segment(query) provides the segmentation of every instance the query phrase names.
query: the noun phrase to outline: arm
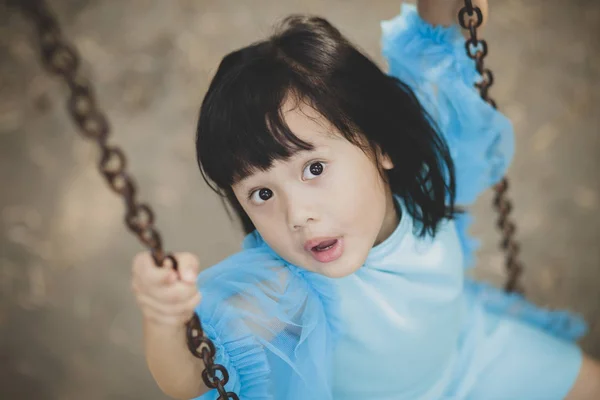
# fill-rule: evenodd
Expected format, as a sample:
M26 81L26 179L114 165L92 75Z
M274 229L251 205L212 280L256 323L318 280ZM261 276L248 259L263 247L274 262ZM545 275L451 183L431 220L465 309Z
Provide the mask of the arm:
M144 344L147 363L152 375L163 392L173 398L184 400L198 397L205 393L209 390L201 379L201 374L204 369L204 364L202 360L195 357L191 354L186 344L186 326L177 327L157 324L150 320L144 318Z
M200 294L195 283L199 269L198 258L188 253L177 253L179 273L167 267L159 268L155 267L149 252L139 253L134 260L132 286L143 315L144 344L147 363L152 375L163 392L169 396L178 399L188 399L200 396L208 391L201 378L201 374L204 369L204 363L192 355L187 348L185 323L193 313L200 300Z

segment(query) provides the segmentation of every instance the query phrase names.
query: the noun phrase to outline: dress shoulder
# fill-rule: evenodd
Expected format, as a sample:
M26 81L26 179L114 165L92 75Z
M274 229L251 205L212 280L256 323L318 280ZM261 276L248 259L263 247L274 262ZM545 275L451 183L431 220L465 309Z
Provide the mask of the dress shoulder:
M202 272L198 279L198 287L202 294L202 300L196 311L200 318L206 335L213 341L217 350L216 363L226 366L230 379L225 389L236 392L242 399L280 399L297 400L306 399L307 393L315 396L309 398L328 399L331 392L330 368L332 343L335 337L335 328L332 296L333 288L321 279L288 263L277 255L257 237L246 238L245 249ZM205 400L216 399L218 395L214 390L199 398Z

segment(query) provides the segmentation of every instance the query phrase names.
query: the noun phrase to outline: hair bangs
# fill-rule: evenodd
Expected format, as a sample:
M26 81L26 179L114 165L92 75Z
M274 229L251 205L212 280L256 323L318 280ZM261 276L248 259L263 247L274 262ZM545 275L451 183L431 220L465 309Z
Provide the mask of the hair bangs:
M207 95L203 104L198 124L197 143L198 162L205 180L214 182L218 188L211 186L217 193L259 170L268 170L276 160L286 160L299 151L313 149L313 145L298 138L289 127L284 119L282 107L287 98L298 92L292 88L290 71L281 65L274 69L271 63L267 71L260 58L242 70L232 70L219 87Z

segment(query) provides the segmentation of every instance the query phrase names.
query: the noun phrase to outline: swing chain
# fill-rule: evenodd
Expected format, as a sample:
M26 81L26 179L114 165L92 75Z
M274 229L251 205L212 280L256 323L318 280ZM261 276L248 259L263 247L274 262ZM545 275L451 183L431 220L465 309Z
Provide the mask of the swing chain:
M68 110L83 136L96 141L100 151L99 170L112 190L123 197L126 207L125 224L151 252L155 264L159 267L165 266L177 270L177 261L171 253L165 254L160 235L154 226L154 215L149 205L136 202L136 189L133 181L126 171L126 157L119 147L107 145L107 139L110 132L109 124L104 113L97 107L91 84L78 73L80 59L74 47L65 41L56 20L43 0L22 0L12 2L20 7L25 15L32 20L37 30L37 34L43 65L51 73L61 76L70 89L70 97L67 104ZM227 392L224 387L230 378L225 366L213 363L216 353L215 347L211 340L204 335L198 315L194 314L186 326L188 348L195 357L203 360L206 369L202 372L202 378L207 387L218 390L219 396L217 400L239 399L235 393ZM221 372L222 378L217 378L217 372Z
M495 194L493 202L494 208L498 213L497 227L502 231L502 239L499 246L505 251L505 263L508 275L505 285L505 291L524 293L523 287L518 282L523 270L522 263L518 260L518 256L520 248L515 239L516 225L509 216L512 209L512 203L506 194L509 186L507 177L503 177L501 181L494 186ZM484 67L484 60L488 52L488 46L486 41L477 37L477 30L483 22L483 15L481 9L473 5L471 0L465 0L465 5L459 12L458 18L460 26L469 32L470 36L465 43L467 56L475 61L476 69L481 76L481 81L475 84L482 99L496 109L497 105L494 100L489 97L489 88L494 84L494 76L490 69Z

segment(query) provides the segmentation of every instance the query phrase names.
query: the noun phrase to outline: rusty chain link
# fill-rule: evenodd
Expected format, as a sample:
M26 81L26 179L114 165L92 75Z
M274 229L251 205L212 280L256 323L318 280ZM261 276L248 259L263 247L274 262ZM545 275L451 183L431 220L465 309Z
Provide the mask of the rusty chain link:
M105 115L97 106L91 84L79 74L79 57L74 47L64 39L56 20L43 0L13 1L35 25L43 64L48 71L61 77L70 89L70 97L67 104L68 110L83 136L96 142L100 151L99 170L112 190L123 197L126 207L125 224L151 252L155 264L159 267L167 266L177 270L177 261L171 253L164 252L160 235L154 226L154 215L149 205L137 202L135 185L126 170L126 159L121 149L107 144L110 127ZM215 347L211 340L204 335L198 315L194 314L186 326L187 344L191 353L204 362L205 369L202 373L202 378L207 387L217 389L219 396L217 400L239 399L235 393L227 392L224 387L230 378L225 366L213 363L216 353ZM217 377L217 373L221 374L222 378Z
M509 186L507 177L503 177L501 181L494 186L495 194L493 202L494 209L498 212L497 227L501 230L502 236L500 247L505 251L505 264L508 276L505 285L505 290L511 292L515 291L521 293L525 292L519 282L523 269L522 263L518 260L519 246L515 239L516 225L509 216L512 209L512 203L506 194ZM477 30L483 22L483 15L481 9L473 5L471 0L465 0L465 6L460 9L458 16L460 26L469 32L470 37L466 40L465 45L468 57L474 60L476 68L482 79L476 85L482 99L493 107L497 108L495 101L489 97L489 88L493 85L494 77L490 69L484 67L484 60L488 52L487 41L477 38Z

